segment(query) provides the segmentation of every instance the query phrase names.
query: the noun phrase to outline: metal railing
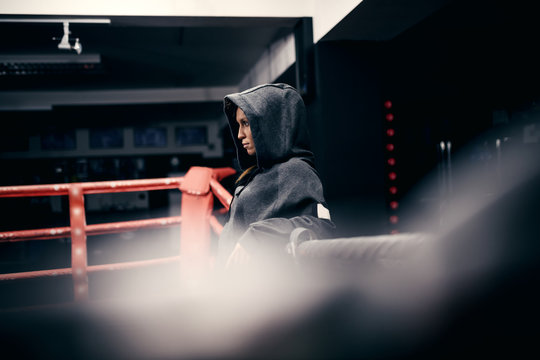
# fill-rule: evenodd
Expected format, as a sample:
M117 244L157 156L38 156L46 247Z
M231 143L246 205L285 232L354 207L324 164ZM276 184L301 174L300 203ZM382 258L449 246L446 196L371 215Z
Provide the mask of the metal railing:
M69 208L70 226L41 229L23 230L0 232L0 243L17 242L71 237L71 268L67 268L0 274L0 280L12 280L64 275L72 275L74 286L74 301L87 300L89 295L88 282L88 273L98 271L128 269L139 267L180 261L181 270L186 271L193 267L198 268L208 266L210 259L210 229L219 234L223 227L212 213L214 195L228 211L232 197L218 181L236 172L231 168L217 168L193 167L182 177L136 180L108 181L78 183L0 187L0 197L69 196ZM130 231L146 228L167 227L173 226L182 224L180 231L180 250L178 255L155 259L87 266L87 236ZM113 193L137 191L179 189L182 193L182 199L180 216L87 225L84 203L84 194Z

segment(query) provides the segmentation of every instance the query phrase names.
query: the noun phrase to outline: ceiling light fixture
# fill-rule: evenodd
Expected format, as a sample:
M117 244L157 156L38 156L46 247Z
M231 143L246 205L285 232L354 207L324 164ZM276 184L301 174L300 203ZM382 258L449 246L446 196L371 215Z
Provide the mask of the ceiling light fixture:
M64 33L59 44L58 43L58 48L62 50L73 50L77 52L79 55L82 51L82 46L79 40L79 38L76 38L74 45L72 46L69 41L69 33L70 35L69 26L69 22L63 22L63 29ZM57 40L57 38L53 38L53 40Z
M14 18L10 17L4 18L0 17L0 23L62 23L64 33L58 46L59 49L64 50L74 50L77 54L81 54L82 50L82 45L79 38L75 38L75 42L72 46L69 41L69 23L94 24L111 24L111 20L106 18ZM53 40L58 40L58 38L53 37Z
M76 38L75 44L73 45L72 49L76 51L78 55L79 54L82 52L82 46L79 40L79 38Z

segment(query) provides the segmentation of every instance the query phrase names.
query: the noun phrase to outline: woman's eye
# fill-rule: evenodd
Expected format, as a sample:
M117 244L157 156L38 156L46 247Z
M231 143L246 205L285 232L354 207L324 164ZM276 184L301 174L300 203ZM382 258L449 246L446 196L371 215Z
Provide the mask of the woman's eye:
M249 124L247 121L243 121L242 124L245 128L246 127L250 125Z

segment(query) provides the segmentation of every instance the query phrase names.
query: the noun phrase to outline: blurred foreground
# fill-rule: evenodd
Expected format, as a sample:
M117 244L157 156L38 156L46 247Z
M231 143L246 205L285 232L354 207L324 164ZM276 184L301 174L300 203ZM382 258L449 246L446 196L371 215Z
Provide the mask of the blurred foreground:
M456 166L455 195L445 208L445 220L442 224L439 217L419 216L418 229L436 229L428 234L423 232L395 235L311 241L300 244L297 258L262 259L251 265L182 280L170 269L158 269L111 286L126 296L109 299L96 299L85 303L2 310L0 314L0 344L3 358L110 359L373 359L482 357L496 355L537 357L539 352L535 342L538 337L540 260L540 228L538 224L540 197L540 161L538 153L518 149L508 152L503 169L509 174L495 196L475 196L482 188L476 169Z

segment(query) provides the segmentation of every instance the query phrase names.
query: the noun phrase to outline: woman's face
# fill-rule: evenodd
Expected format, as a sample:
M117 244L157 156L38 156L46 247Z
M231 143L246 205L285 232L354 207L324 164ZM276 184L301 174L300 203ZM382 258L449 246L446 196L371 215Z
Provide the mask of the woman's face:
M236 114L236 120L239 126L238 135L238 139L241 140L242 145L247 152L248 155L255 155L256 152L252 134L249 121L246 116L244 112L238 106Z

